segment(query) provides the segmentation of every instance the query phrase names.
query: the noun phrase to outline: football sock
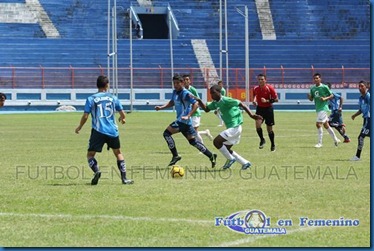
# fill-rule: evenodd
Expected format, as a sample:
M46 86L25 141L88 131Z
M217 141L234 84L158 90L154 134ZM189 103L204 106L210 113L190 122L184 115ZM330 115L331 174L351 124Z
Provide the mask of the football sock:
M274 136L275 136L273 131L272 131L268 133L269 138L271 142L271 145L274 146L275 145L274 142Z
M261 141L262 140L264 139L263 136L263 132L262 128L257 128L256 130L258 135Z
M98 172L99 170L98 164L96 159L93 157L89 159L88 160L88 164L90 168L91 168L94 173Z
M205 145L200 142L195 139L197 138L193 138L193 139L188 140L190 144L196 148L205 155L210 158L212 155L212 153L207 149Z
M360 134L358 138L358 145L356 155L359 159L360 158L362 149L363 149L364 143L364 137L365 137L364 135Z
M126 180L126 164L124 160L117 160L117 166L120 171L122 180Z
M249 162L249 161L245 159L237 153L234 151L233 150L232 155L241 165L243 165Z
M173 135L167 130L165 130L163 134L163 136L168 145L168 146L170 150L173 155L174 156L178 156L178 154L177 149L176 149L174 140L171 135Z
M322 127L320 127L316 130L318 130L318 143L322 144L323 135L323 131Z
M330 127L328 127L327 130L330 135L333 139L335 141L337 141L337 138L332 128Z
M225 145L223 145L219 150L223 155L226 159L231 160L236 158L229 152L229 151Z
M203 133L204 132L197 132L196 136L196 140L202 143L203 143L203 140L201 136Z

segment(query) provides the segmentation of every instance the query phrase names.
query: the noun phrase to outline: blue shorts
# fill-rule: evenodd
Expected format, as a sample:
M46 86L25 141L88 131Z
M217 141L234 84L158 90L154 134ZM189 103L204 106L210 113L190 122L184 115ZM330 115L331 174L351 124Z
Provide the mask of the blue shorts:
M334 111L332 111L331 115L329 117L329 122L330 126L334 127L338 127L342 125L343 123L343 122L342 118L341 113L336 110Z
M174 122L169 125L172 127L172 128L177 129L186 137L190 135L196 136L196 132L192 125L190 125L183 123L179 121L174 121Z

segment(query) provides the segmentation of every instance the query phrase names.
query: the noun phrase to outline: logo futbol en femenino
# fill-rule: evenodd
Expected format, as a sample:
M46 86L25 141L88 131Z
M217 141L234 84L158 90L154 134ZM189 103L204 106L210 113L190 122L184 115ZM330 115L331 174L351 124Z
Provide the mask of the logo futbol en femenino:
M259 210L248 210L244 211L237 212L232 214L227 217L215 217L215 226L224 226L235 232L247 234L253 234L257 235L262 234L286 234L286 229L281 227L270 227L270 217L267 217L263 211Z

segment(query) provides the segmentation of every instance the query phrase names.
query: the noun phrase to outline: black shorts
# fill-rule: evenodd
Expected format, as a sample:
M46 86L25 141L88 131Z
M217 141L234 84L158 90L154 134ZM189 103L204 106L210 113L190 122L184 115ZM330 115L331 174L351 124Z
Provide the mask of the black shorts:
M273 107L261 107L257 106L256 110L256 114L262 116L264 120L262 121L268 126L273 126L275 124L274 117Z
M119 149L120 147L120 142L119 137L111 137L107 135L101 133L93 129L91 131L91 135L89 141L88 151L90 151L101 152L104 144L106 143L108 146L109 147L113 149Z

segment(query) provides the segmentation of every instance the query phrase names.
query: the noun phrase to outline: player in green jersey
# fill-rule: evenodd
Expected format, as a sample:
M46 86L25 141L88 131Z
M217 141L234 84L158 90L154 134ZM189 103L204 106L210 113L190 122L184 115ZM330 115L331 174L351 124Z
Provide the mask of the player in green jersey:
M201 135L205 135L206 136L211 140L213 140L213 136L211 134L209 129L199 131L199 128L201 120L201 112L199 108L197 108L196 112L193 113L191 117L192 125L194 128L196 132L196 138L199 142L204 143L202 138ZM193 94L193 96L199 97L199 95L196 89L191 84L190 76L188 74L184 74L186 75L183 75L184 85L185 88Z
M321 78L321 74L317 73L313 75L314 84L310 89L310 93L308 93L308 99L315 102L315 106L317 114L316 126L318 131L318 142L315 146L315 148L321 148L322 146L323 133L322 124L333 139L336 147L340 141L336 136L332 128L330 127L327 113L329 110L328 104L333 95L331 91L328 86L323 84Z
M221 88L221 92L220 90L222 96L227 96L226 93L226 89L225 91L224 85L222 80L220 80L217 82L217 86L218 84ZM218 108L215 112L214 110L214 114L219 118L220 122L221 123L217 126L222 126L224 125L224 121L222 119L221 115L219 111L219 110Z
M230 168L233 163L237 161L242 165L242 169L244 170L250 167L251 163L236 152L231 150L232 146L239 143L242 130L243 116L240 108L244 110L253 120L262 119L262 117L251 112L251 110L240 101L236 99L231 98L222 96L221 91L221 87L218 85L213 85L210 89L210 94L213 100L211 103L205 104L197 97L193 97L198 101L201 108L206 112L213 111L219 108L223 120L225 124L227 129L223 131L214 139L213 143L216 148L222 153L227 160L223 168L226 169Z

